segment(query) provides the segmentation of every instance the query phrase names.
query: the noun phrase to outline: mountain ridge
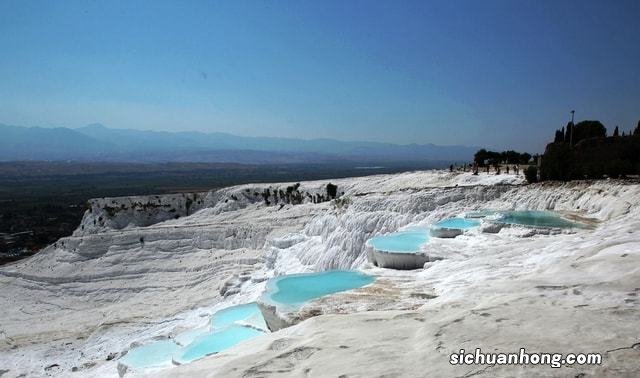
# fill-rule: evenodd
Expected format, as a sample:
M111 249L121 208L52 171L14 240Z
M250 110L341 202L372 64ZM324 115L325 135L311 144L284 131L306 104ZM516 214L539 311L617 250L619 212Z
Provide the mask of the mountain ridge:
M0 161L25 160L54 160L157 162L174 161L268 163L280 162L285 163L325 162L343 160L374 161L412 161L423 160L446 161L469 161L478 148L465 146L441 146L433 144L399 144L365 141L342 141L330 138L302 139L279 137L249 137L220 132L182 131L178 132L109 128L101 124L92 124L74 129L61 127L53 128L12 126L0 124Z

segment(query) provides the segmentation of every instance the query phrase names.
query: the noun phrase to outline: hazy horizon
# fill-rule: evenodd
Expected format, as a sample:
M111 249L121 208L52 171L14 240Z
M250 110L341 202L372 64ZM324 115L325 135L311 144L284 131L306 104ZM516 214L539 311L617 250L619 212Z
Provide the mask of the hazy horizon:
M576 109L576 120L599 119L611 132L616 125L623 131L630 131L640 118L640 74L636 66L640 59L639 2L622 0L613 4L601 1L517 2L503 1L417 2L281 2L276 4L257 2L80 2L0 1L0 47L5 53L0 64L0 122L14 126L76 128L96 122L113 129L218 132L247 136L385 142L397 144L459 145L541 152L555 131L570 119L569 110Z
M89 127L96 126L103 127L110 130L127 131L161 132L176 133L200 133L209 135L218 133L244 137L246 137L289 139L305 141L324 140L330 140L340 142L352 142L375 143L386 143L400 146L419 145L425 145L434 144L430 142L421 143L415 142L397 143L381 140L369 140L365 137L358 139L348 139L325 137L313 138L281 136L259 135L242 135L232 132L212 130L192 130L188 129L180 130L161 130L149 128L123 127L112 127L98 122L94 122L83 125L74 126L56 125L21 125L11 124L4 122L0 122L0 126L35 128L53 129L60 128L64 128L72 130L77 130ZM438 146L455 146L480 147L482 146L464 145L452 145L436 144ZM543 151L534 151L534 153L539 152Z

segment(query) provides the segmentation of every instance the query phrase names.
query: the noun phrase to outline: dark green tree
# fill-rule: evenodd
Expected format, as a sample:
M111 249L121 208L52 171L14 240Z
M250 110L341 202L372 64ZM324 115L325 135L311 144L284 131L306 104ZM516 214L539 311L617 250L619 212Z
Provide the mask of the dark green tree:
M565 135L564 139L565 143L571 143L572 138L571 133L574 126L573 122L569 122L566 127Z
M606 129L604 125L599 121L595 120L586 120L578 123L572 127L573 131L572 144L574 146L581 141L586 139L598 137L606 137Z
M564 137L565 131L564 127L560 130L556 130L555 134L554 143L564 143Z
M616 126L613 133L613 137L618 137L619 135L619 130L618 126Z
M326 191L329 198L335 199L337 195L337 185L330 183L328 183L326 187Z
M550 143L547 146L542 159L542 163L540 169L540 178L542 181L549 180L555 180L566 181L578 178L577 170L574 150L567 144L562 144Z
M531 158L531 154L527 153L521 153L511 150L501 152L489 151L485 149L480 149L474 156L474 162L482 167L489 165L490 166L494 166L505 163L508 164L527 164Z
M528 183L534 183L538 181L538 177L537 176L538 170L536 166L532 165L530 166L529 166L524 170L524 174L526 179Z
M483 148L476 152L476 154L474 156L474 162L479 166L483 166L485 165L485 161L487 158L488 151L487 150Z

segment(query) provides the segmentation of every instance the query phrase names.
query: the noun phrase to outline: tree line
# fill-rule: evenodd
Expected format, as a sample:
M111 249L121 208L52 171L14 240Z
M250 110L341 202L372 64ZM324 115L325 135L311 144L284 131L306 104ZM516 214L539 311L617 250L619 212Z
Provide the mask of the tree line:
M495 166L501 164L528 164L533 156L528 153L520 153L512 150L499 152L492 151L484 149L480 149L474 156L474 163L480 167L491 166Z
M640 174L640 120L632 132L620 134L617 125L611 135L607 135L607 128L598 120L586 120L575 124L569 122L567 126L555 132L554 141L546 146L542 159L539 175L540 180L558 180L565 181L577 179L598 179L606 177L617 178L623 178L629 175Z

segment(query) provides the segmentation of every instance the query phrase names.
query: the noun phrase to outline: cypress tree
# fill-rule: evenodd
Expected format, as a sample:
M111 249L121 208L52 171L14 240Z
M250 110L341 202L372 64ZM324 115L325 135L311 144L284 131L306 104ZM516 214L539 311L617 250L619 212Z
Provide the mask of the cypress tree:
M555 134L554 143L563 143L564 141L564 132L560 130L556 130Z
M569 122L566 127L566 130L564 140L567 143L571 143L572 141L571 135L572 129L574 125L572 122Z

